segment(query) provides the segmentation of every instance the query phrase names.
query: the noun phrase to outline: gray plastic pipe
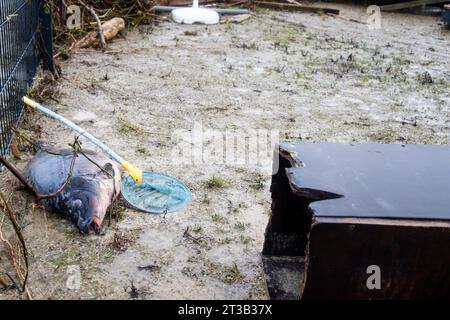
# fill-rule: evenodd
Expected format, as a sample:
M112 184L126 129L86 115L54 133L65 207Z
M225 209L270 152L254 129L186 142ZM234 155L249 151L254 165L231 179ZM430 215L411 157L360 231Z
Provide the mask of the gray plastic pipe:
M251 13L250 10L244 9L229 9L213 8L209 8L207 9L213 10L220 14L225 15L247 14ZM181 8L182 7L172 6L155 6L151 9L157 12L171 12L172 10Z

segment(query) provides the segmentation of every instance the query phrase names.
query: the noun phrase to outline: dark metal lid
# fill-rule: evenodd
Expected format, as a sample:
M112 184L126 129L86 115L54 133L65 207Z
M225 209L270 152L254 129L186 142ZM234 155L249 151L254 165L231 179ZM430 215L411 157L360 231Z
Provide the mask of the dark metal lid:
M280 153L293 164L293 168L287 168L286 171L294 193L311 200L310 207L316 216L331 217L358 217L450 220L450 147L434 145L365 144L346 144L326 143L281 143ZM305 164L302 168L299 163Z

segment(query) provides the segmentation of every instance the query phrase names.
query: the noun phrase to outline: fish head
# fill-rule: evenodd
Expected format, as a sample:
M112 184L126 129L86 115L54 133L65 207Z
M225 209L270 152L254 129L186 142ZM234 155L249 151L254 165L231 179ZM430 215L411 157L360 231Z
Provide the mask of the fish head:
M69 211L71 215L72 220L74 221L81 232L87 234L97 233L100 231L100 227L104 217L107 211L107 205L102 203L105 202L97 196L99 195L92 192L80 190L78 190L73 196L69 203Z
M68 202L69 210L73 221L74 221L81 232L87 234L99 233L103 220L116 195L111 183L105 183L105 180L87 177L76 177L71 183L69 193L70 197Z

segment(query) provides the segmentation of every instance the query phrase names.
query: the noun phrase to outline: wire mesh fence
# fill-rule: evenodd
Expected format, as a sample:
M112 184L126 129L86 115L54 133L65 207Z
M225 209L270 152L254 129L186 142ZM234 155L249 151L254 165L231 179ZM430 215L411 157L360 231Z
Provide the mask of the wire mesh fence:
M13 135L13 129L17 124L24 110L22 99L31 85L39 65L42 60L49 62L52 58L48 50L51 49L51 21L45 11L45 5L43 0L0 0L0 155L6 155Z

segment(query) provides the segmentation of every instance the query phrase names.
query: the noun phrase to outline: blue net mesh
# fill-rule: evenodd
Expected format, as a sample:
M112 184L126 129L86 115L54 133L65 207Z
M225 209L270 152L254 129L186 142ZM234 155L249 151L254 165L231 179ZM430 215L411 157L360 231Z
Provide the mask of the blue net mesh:
M134 207L142 211L152 213L161 213L177 211L187 206L187 205L191 200L191 192L184 183L172 177L156 173L148 172L144 172L143 177L143 182L137 186L130 176L123 180L122 191L123 196L127 202Z

